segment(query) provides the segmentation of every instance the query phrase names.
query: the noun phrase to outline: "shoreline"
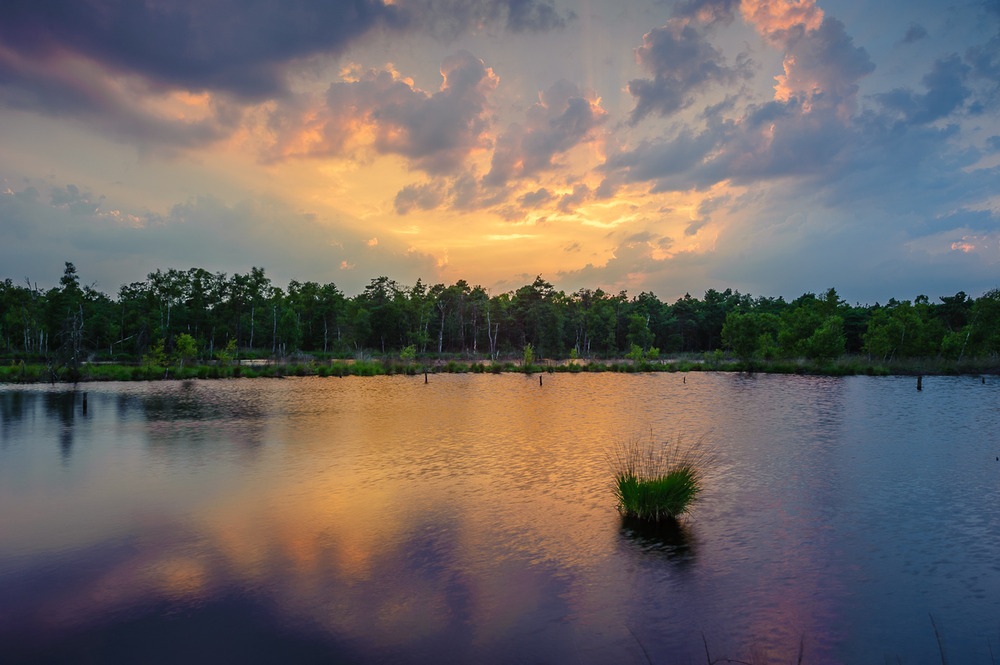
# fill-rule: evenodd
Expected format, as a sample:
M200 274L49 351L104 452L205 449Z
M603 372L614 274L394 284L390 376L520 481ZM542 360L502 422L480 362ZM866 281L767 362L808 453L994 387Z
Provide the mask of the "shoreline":
M528 365L513 360L493 361L480 359L407 361L392 358L316 360L312 359L257 359L245 364L172 365L108 363L84 363L75 368L8 360L0 366L0 384L76 383L202 379L211 380L237 378L282 378L292 376L310 376L329 377L471 373L478 374L516 373L528 375L550 373L652 373L729 372L753 374L790 374L837 377L857 375L880 376L1000 376L1000 359L979 359L957 362L933 358L880 363L873 363L864 358L846 356L825 362L802 359L742 361L725 358L666 358L654 360L608 359L578 359L544 360Z

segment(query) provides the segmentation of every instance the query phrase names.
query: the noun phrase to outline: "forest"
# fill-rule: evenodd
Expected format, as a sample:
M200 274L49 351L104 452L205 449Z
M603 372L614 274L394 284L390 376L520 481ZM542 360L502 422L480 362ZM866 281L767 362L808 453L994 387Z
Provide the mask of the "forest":
M42 362L67 367L95 361L139 362L152 356L208 361L219 359L310 356L315 358L398 357L497 359L520 355L529 345L534 358L655 358L670 355L723 353L744 363L793 358L820 360L852 355L880 365L909 358L935 358L955 362L976 359L995 360L1000 352L1000 288L973 299L963 292L869 305L847 304L832 287L822 294L806 293L793 300L709 289L701 298L686 295L669 304L648 291L632 296L588 288L565 294L540 277L516 290L494 295L461 279L452 285L400 284L384 276L374 278L360 294L349 298L333 284L291 281L285 289L273 284L261 267L242 274L212 273L201 268L157 270L143 280L122 286L111 296L83 283L74 265L67 262L58 286L44 291L27 281L0 280L0 357L9 362Z

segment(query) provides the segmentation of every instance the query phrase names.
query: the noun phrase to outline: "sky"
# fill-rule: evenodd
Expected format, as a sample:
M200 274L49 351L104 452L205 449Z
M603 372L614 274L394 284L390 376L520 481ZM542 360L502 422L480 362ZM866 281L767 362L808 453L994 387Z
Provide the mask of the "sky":
M0 277L53 286L70 260L85 283L109 294L157 269L197 267L229 274L260 266L278 287L293 280L332 283L351 296L383 274L405 286L466 281L498 295L542 277L561 290L650 291L666 301L715 289L788 298L833 287L852 304L983 292L1000 286L1000 0L957 2L908 0L383 0L8 0L0 11Z

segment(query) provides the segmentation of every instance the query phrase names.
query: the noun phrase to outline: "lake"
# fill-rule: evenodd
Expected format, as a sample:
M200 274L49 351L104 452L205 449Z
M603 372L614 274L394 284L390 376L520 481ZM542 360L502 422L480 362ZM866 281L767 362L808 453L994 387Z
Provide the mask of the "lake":
M0 663L704 663L725 658L764 663L805 663L939 663L992 664L1000 655L1000 379L989 377L925 377L920 392L913 377L814 377L713 373L601 374L538 374L458 375L304 378L0 387ZM607 453L616 441L651 434L662 440L702 441L712 452L701 499L678 526L653 529L623 521L616 513Z

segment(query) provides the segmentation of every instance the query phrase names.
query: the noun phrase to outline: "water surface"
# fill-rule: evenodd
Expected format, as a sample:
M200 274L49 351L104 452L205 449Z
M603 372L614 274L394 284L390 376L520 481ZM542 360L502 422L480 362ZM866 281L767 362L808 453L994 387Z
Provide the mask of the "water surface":
M794 663L801 643L805 663L941 663L935 625L951 663L989 663L1000 654L1000 391L995 378L927 377L918 393L911 378L756 376L708 374L544 375L459 375L408 377L255 379L0 388L0 662L98 662L703 663L706 642L712 657ZM678 527L652 530L622 521L615 511L605 454L615 439L651 432L660 437L704 438L714 451L703 499Z

